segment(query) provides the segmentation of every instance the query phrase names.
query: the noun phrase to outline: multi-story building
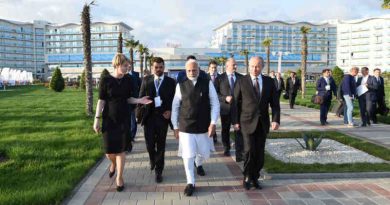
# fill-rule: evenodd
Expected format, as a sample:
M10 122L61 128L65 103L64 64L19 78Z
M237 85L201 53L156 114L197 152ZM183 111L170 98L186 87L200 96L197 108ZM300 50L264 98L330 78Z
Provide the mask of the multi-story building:
M77 77L82 71L84 66L83 63L83 44L81 28L80 24L70 23L72 24L50 24L46 25L45 40L46 45L45 50L45 56L47 65L51 68L59 66L64 75L71 78ZM133 37L130 32L131 32L132 28L124 23L120 22L113 23L101 22L94 22L91 26L91 43L93 67L93 73L94 77L98 77L104 68L111 68L111 61L117 51L118 39L120 32L122 34L123 39L132 39ZM128 51L123 44L123 52L128 56Z
M48 22L40 21L34 21L33 23L21 22L0 19L0 68L10 68L24 70L29 72L33 72L35 78L40 78L45 71L44 46L45 46L44 37L45 26Z
M337 65L346 71L353 66L363 67L364 66L371 68L371 72L375 68L382 68L382 70L390 70L390 16L384 17L373 18L344 21L338 21L334 22L338 26L337 37Z
M301 43L302 35L300 30L302 26L307 26L311 28L308 38L308 71L318 72L325 67L334 66L336 63L336 40L337 30L336 26L326 22L317 24L306 22L292 22L294 23L279 21L263 22L252 20L248 20L236 21L232 20L225 23L214 30L214 35L211 42L211 47L216 48L220 48L225 55L234 55L238 61L239 67L243 67L244 56L239 55L240 51L245 49L249 51L249 56L256 55L262 56L265 60L266 54L266 49L262 44L263 40L268 37L272 39L272 45L270 46L271 54L270 58L271 62L271 70L276 70L278 58L277 52L283 52L282 59L282 72L288 69L296 70L300 67L301 55Z

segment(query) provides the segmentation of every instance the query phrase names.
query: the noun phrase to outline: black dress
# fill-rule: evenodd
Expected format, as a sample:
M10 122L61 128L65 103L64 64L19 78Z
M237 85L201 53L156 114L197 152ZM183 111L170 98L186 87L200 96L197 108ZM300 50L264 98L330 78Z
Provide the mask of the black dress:
M104 144L104 149L107 154L115 154L124 152L126 148L130 142L130 116L128 101L126 100L132 96L132 83L131 79L128 75L124 75L124 77L120 79L115 78L112 76L108 76L102 79L100 83L99 98L100 99L105 101L105 104L102 115L102 129Z

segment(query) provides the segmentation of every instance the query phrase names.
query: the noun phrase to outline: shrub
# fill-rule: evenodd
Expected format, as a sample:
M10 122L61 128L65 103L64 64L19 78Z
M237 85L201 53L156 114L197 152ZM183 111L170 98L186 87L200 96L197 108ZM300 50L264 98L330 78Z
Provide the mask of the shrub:
M50 89L51 89L57 92L60 92L64 90L65 86L64 78L62 76L61 70L57 67L53 73L52 78L50 82Z

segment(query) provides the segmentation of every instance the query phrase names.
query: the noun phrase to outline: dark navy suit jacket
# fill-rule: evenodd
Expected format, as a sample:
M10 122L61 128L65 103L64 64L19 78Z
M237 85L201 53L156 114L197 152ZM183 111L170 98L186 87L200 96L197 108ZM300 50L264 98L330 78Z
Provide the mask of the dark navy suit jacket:
M324 98L332 97L332 91L334 95L337 96L337 87L333 78L329 78L329 80L330 90L326 90L326 86L328 85L324 77L321 77L317 82L316 88L318 92L318 95L321 96L326 97Z
M374 76L368 76L367 83L366 81L368 90L366 97L367 98L372 101L376 101L377 100L376 93L377 89L378 91L378 84ZM359 77L356 85L358 86L356 87L360 86L362 81L363 77Z

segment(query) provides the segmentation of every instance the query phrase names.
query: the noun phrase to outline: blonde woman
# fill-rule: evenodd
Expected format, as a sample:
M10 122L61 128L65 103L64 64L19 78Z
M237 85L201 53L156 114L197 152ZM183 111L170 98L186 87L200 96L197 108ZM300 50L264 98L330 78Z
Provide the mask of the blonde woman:
M116 183L118 192L123 191L124 187L123 174L125 159L125 151L129 142L128 141L128 137L130 134L130 121L129 108L128 104L148 104L152 102L148 96L141 98L132 98L132 83L131 79L127 73L129 65L127 58L123 54L117 53L111 62L114 68L113 74L102 79L100 85L99 96L93 128L96 133L102 132L106 156L111 162L109 170L109 177L112 178L117 170ZM102 119L102 125L100 120L100 119Z

